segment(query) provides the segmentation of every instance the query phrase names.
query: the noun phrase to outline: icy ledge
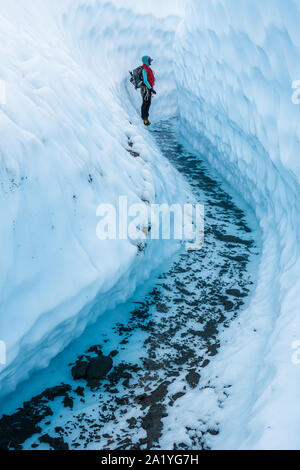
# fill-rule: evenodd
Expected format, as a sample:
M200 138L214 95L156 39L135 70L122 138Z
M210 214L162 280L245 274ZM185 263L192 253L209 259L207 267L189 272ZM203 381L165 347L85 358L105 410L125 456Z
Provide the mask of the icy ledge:
M213 378L216 387L212 397L204 391L194 397L194 406L200 417L204 415L221 423L221 435L212 439L211 446L219 448L299 448L299 433L300 411L298 400L300 381L299 369L292 361L292 343L300 338L299 306L300 302L300 259L299 254L300 216L299 204L300 186L300 106L292 103L292 83L300 78L300 7L297 1L266 0L254 2L249 0L225 0L203 1L191 0L189 4L184 22L177 34L175 70L179 95L179 104L182 133L194 147L207 155L211 163L244 198L255 212L263 233L263 252L255 294L249 307L224 336L221 351L203 381ZM218 399L218 385L233 385L224 407L216 414L212 403ZM181 402L182 410L176 409L177 413L188 411L189 404Z

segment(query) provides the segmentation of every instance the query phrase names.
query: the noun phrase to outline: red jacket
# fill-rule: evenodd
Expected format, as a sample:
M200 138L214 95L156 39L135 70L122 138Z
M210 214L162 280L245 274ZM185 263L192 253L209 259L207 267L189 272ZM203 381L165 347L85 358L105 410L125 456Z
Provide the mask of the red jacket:
M149 83L152 88L154 88L155 82L155 78L154 74L152 70L149 66L144 64L143 67L144 71L145 69L147 73L147 78Z

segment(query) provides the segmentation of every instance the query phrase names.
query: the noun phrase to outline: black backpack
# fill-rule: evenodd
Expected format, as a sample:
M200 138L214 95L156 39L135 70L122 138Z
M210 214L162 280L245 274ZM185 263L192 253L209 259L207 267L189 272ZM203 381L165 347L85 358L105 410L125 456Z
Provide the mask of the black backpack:
M144 67L140 66L139 67L129 72L131 76L130 81L134 86L135 88L136 89L140 88L145 85L144 84L142 73Z

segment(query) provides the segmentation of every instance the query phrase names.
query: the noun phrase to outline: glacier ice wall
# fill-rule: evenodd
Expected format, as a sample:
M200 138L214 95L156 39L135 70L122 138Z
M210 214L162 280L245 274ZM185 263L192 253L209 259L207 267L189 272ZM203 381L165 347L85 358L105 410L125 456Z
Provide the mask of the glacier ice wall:
M175 52L175 70L179 99L179 110L182 133L196 149L202 151L233 188L237 189L255 211L263 232L263 252L255 294L249 307L223 340L223 351L216 360L215 369L208 371L234 386L227 404L222 412L222 432L213 445L217 447L284 448L299 447L297 440L300 417L300 408L297 403L300 381L299 371L291 359L293 342L300 339L299 299L300 283L299 241L300 237L300 107L293 98L292 84L300 78L300 6L297 0L242 0L191 0L188 4L185 18L177 33Z
M146 2L144 11L127 1L101 2L94 0L48 0L37 4L36 0L14 1L0 3L0 78L6 82L7 103L0 107L1 146L0 151L0 207L2 215L0 233L1 258L0 273L0 340L5 341L7 349L7 365L0 367L0 396L8 393L37 368L48 366L49 360L84 330L85 326L108 308L126 299L158 263L177 247L165 246L160 250L150 245L144 256L137 256L137 247L126 240L100 242L96 236L97 223L96 210L100 203L117 203L120 195L128 196L128 202L176 202L186 197L187 189L181 178L162 157L136 117L123 81L129 77L128 70L140 63L142 55L147 54L171 60L170 51L182 7L180 2L167 2L164 12L158 8L159 2ZM176 107L174 79L165 97L171 113ZM128 138L142 157L134 159L128 151ZM161 61L157 73L165 74L166 61ZM161 86L172 80L171 72Z

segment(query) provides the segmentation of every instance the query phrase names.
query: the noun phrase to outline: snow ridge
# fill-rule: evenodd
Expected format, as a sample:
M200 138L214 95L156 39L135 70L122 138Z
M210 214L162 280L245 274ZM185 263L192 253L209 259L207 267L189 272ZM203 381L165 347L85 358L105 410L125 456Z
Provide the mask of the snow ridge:
M214 369L207 372L228 384L235 384L222 415L222 431L215 441L216 448L280 448L299 447L297 439L300 415L296 394L300 384L299 375L291 360L293 340L300 339L299 309L300 275L300 202L300 107L294 104L292 98L292 83L300 77L300 34L299 30L300 8L297 1L265 0L260 2L227 0L203 1L190 0L184 21L177 34L175 71L179 96L179 109L182 133L194 148L203 152L233 188L237 188L255 212L263 233L263 251L256 292L249 307L224 338L222 352L218 357Z

